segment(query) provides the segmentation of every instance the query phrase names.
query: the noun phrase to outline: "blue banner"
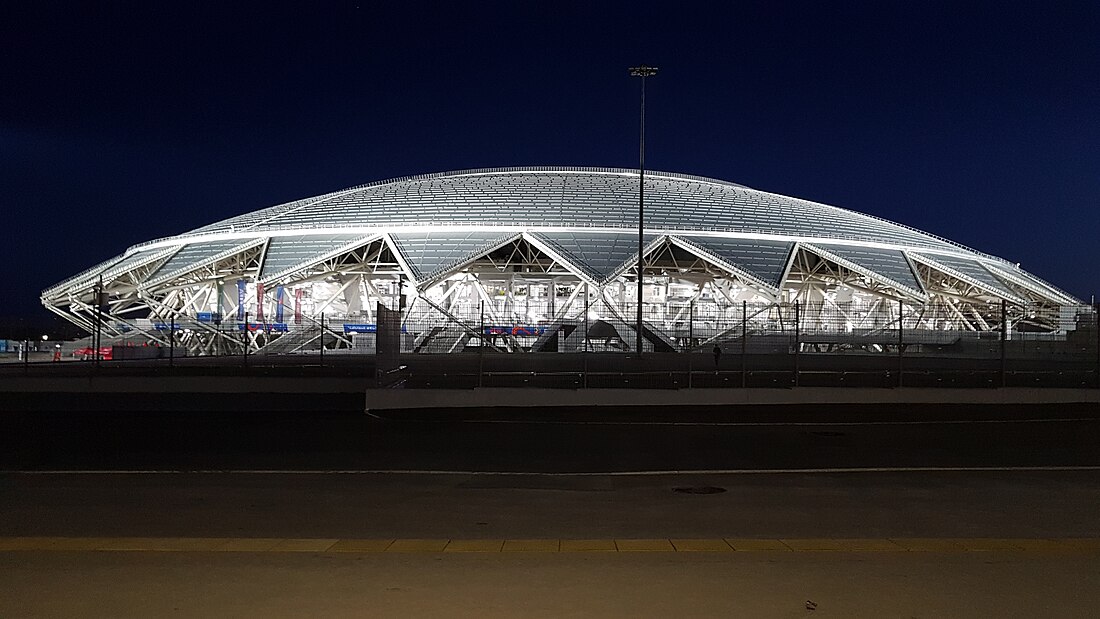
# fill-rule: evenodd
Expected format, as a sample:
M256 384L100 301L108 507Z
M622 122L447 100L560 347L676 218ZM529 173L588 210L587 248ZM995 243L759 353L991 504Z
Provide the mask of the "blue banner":
M344 323L344 334L352 334L377 333L377 324L360 324ZM406 333L407 331L405 325L401 325L401 333Z
M276 299L275 322L281 324L284 320L284 286L277 286L276 291Z
M238 279L237 282L238 297L237 318L238 321L243 321L245 317L245 311L246 289L247 285L245 279Z

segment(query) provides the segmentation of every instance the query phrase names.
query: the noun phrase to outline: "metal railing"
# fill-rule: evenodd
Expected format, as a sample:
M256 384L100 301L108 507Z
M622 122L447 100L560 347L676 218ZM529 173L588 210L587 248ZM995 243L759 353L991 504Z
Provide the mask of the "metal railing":
M1100 314L1092 305L1059 309L992 306L970 317L971 328L959 328L959 317L947 307L892 305L854 319L843 304L669 304L647 310L642 354L635 352L631 305L615 307L593 297L572 313L534 321L527 303L513 300L507 313L480 304L447 307L439 303L419 303L405 311L400 336L404 383L410 386L517 386L694 388L699 387L782 387L812 385L905 386L1100 386ZM63 343L61 360L86 360L113 367L251 368L338 367L353 374L372 377L377 325L368 312L351 316L285 317L285 322L187 319L167 322L145 319L114 326L122 333L102 340L98 355L89 340ZM30 373L36 365L56 364L52 352L8 359L0 371ZM1037 331L1039 324L1060 326L1052 331Z

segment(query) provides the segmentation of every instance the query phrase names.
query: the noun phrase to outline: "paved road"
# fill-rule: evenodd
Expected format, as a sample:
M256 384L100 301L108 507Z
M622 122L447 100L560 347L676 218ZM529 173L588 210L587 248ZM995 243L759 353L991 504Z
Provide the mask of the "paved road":
M1082 540L1092 549L1100 535L1100 422L1093 407L1045 408L904 407L808 410L753 409L680 411L676 421L629 411L568 411L477 414L427 410L414 419L383 419L348 413L196 414L0 414L0 542L27 536L66 536L95 549L119 538L302 538L301 552L176 552L0 550L0 616L206 617L211 616L471 616L1036 617L1092 617L1100 605L1100 553L1018 552L1003 550L948 552L811 552L335 553L316 550L323 539L562 540L908 538L978 538L976 547L998 548L988 538ZM677 488L719 488L716 494L684 494ZM437 471L433 473L380 473L367 470ZM137 549L151 545L140 539L127 541Z
M773 473L689 475L469 475L226 473L7 473L0 480L0 617L185 617L360 617L666 617L670 616L833 617L1094 617L1100 598L1100 530L1094 507L1100 503L1100 471ZM724 551L670 552L441 552L447 540L555 540L579 548L624 548L623 540L666 538L706 541L735 538ZM325 552L336 538L371 540L391 538L444 540L426 552ZM16 550L7 541L28 536L64 536L68 547L115 548L80 552ZM230 538L237 551L188 552L211 544L211 538ZM884 551L866 537L891 538L912 551ZM677 493L675 487L723 487L724 493L700 495ZM815 552L847 541L870 551ZM780 537L797 552L774 550ZM295 537L277 546L262 537ZM1062 540L1081 551L1056 550ZM997 537L1025 538L1004 545Z
M0 470L152 469L195 470L390 470L543 472L695 471L700 470L912 467L1100 466L1100 413L1095 406L1033 407L915 405L911 406L744 407L646 411L552 409L496 412L479 415L477 411L422 411L383 420L360 413L282 412L246 414L206 413L0 413Z
M488 538L493 539L564 538L894 538L898 537L999 538L1100 538L1096 508L1100 503L1100 470L1087 471L923 472L566 476L556 475L207 473L129 474L5 474L0 477L0 537L25 536L368 538ZM715 487L726 491L708 495L682 494L676 488Z

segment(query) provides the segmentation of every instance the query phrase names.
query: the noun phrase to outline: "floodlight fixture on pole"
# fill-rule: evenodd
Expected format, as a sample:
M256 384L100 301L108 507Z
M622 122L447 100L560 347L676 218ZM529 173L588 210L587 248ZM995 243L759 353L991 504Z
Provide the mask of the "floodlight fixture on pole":
M643 65L629 68L630 76L641 77L640 118L639 175L639 187L638 232L639 236L637 270L637 307L636 330L636 352L640 357L643 346L643 279L644 225L644 196L645 122L645 88L646 78L656 75L658 68Z

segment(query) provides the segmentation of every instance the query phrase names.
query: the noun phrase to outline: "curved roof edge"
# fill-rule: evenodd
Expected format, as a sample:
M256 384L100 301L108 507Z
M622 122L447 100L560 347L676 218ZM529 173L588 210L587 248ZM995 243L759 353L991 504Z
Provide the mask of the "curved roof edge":
M348 191L401 182L408 182L450 177L469 176L484 174L513 173L566 172L612 174L638 174L639 170L635 168L601 167L597 166L511 166L509 167L496 167L474 168L436 172L384 179L346 188L338 191ZM711 177L656 170L646 170L646 176L662 177L712 183L746 189L755 189L745 185Z
M382 179L341 189L327 193L273 205L252 212L369 188L399 183L468 176L515 173L580 173L618 175L638 175L639 169L633 168L587 166L510 166L474 168L427 173ZM1015 263L1007 259L984 252L952 240L884 217L812 200L755 188L725 180L703 176L657 170L646 170L646 177L700 182L747 190L851 213L923 235L980 258L1009 267L1016 267ZM208 235L213 236L221 232L189 232L153 239L130 246L119 256L105 262L115 261L153 246L173 242L182 245L203 241ZM50 287L43 292L52 291L88 273L93 272L105 265L101 264L93 267ZM269 232L256 234L256 236L272 236ZM907 244L899 243L898 248L908 248ZM919 248L925 251L935 251L928 248Z
M565 172L611 174L636 174L640 171L635 168L628 168L589 166L512 166L508 167L494 167L474 168L427 173L382 179L339 189L329 192L270 205L239 214L240 215L314 199L385 185L403 182L411 182L441 178L503 173L546 173ZM659 177L709 183L779 195L730 181L703 176L656 170L646 170L647 177ZM200 232L204 227L170 236L156 238L127 247L122 255L127 255L149 245L175 238L201 238L205 233Z

